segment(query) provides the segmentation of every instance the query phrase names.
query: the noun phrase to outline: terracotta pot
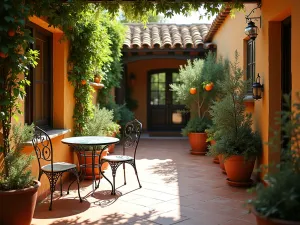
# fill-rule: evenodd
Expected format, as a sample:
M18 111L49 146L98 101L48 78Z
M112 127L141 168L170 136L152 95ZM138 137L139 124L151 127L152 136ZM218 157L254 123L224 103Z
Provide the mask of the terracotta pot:
M38 189L41 184L39 181L33 181L35 182L34 186L27 188L19 190L5 191L0 191L0 224L7 225L30 225L34 212L36 204L37 194Z
M226 174L226 170L225 169L223 155L218 155L219 163L221 169L224 174Z
M206 140L207 138L207 134L205 133L189 133L189 140L191 147L191 154L200 155L205 155L207 150L207 144Z
M251 175L254 168L255 160L255 158L248 159L246 162L243 156L232 156L228 158L227 158L224 163L225 169L229 180L235 182L249 182L250 180Z
M79 163L80 165L85 163L88 164L92 165L92 152L90 151L86 151L86 155L87 155L86 159L86 163L84 160L84 156L77 154L79 161ZM93 179L92 170L92 168L90 167L86 169L85 179L89 179L87 180ZM94 171L96 179L99 179L100 173L99 169L98 168L94 168ZM103 163L101 169L102 167L102 171L106 170L108 167L108 163L106 162L107 163ZM108 155L108 149L106 149L102 152L101 157L101 158L107 155ZM98 163L99 158L100 157L96 156L94 161L96 165L97 162ZM101 151L97 151L96 154L100 154Z
M256 218L257 225L300 225L300 222L293 221L289 221L277 219L267 218L260 215L259 214L256 210L252 209L253 214L257 217Z

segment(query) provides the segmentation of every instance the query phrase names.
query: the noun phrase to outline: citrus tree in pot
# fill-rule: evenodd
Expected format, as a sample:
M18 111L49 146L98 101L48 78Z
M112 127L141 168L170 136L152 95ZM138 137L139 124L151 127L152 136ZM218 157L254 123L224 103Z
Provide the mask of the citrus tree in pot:
M277 129L274 129L274 134L269 143L269 148L275 153L281 153L281 161L277 164L269 164L268 168L275 165L277 168L273 169L273 172L267 175L264 179L267 181L268 185L259 184L251 190L256 192L255 199L249 200L249 202L252 206L253 212L256 215L257 225L300 225L300 154L300 102L300 95L299 92L297 102L293 104L293 107L288 106L292 111L282 111L276 120ZM288 99L286 95L284 99Z
M198 154L203 155L206 153L207 147L206 141L207 137L205 131L210 123L208 112L208 108L213 99L217 98L219 91L219 86L216 82L223 80L223 74L226 69L226 66L221 58L217 59L215 53L209 52L204 60L202 59L196 59L193 61L188 61L186 65L180 67L178 82L170 85L172 91L174 91L177 101L185 105L187 109L187 111L191 113L191 118L186 127L182 131L183 135L189 136L191 147L191 154Z
M252 130L252 121L251 114L247 114L245 111L245 107L244 100L247 92L248 82L243 79L243 71L239 68L238 61L238 55L236 51L235 61L231 64L229 73L225 74L225 80L221 83L219 83L221 91L224 95L219 101L215 101L210 108L210 114L212 118L214 130L214 136L217 143L210 148L210 153L215 156L219 155L223 156L225 169L228 177L227 181L230 185L237 186L244 186L251 185L251 174L252 174L256 158L261 154L261 140L259 134Z

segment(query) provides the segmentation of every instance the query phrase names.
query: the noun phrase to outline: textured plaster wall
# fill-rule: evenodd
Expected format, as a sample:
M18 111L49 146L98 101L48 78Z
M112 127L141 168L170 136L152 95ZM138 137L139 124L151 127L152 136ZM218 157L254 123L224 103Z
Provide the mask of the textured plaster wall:
M296 0L262 0L262 6L261 10L257 10L253 16L262 16L262 26L259 31L256 41L256 73L260 73L264 87L264 91L262 100L254 102L253 111L254 109L254 125L256 129L260 131L264 142L269 141L272 134L269 128L274 127L274 120L275 112L280 110L281 104L281 21L292 15L292 69L292 100L295 101L296 92L300 90L300 66L299 61L300 47L299 43L300 29L300 1ZM242 12L236 13L235 18L228 17L223 24L214 37L213 42L217 44L218 54L233 59L234 50L238 50L241 56L240 60L241 66L245 68L245 41L247 38L243 31L246 26L245 19L245 14L247 14L257 5L249 3L246 7L246 12ZM262 157L262 163L267 164L271 162L279 160L279 155L264 145Z

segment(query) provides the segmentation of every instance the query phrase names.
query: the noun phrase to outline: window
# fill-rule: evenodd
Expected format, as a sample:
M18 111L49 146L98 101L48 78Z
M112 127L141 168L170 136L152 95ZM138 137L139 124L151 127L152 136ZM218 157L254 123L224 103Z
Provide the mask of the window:
M52 35L51 33L30 25L32 29L32 33L35 40L35 44L32 47L37 50L39 50L39 57L38 64L35 68L30 70L29 78L31 85L26 89L27 95L25 101L25 122L29 124L33 123L38 126L42 127L44 129L48 129L52 127L52 71L51 67L52 45Z
M250 81L250 85L248 90L251 92L253 91L251 90L252 84L255 78L255 41L251 39L247 42L247 68L246 79Z

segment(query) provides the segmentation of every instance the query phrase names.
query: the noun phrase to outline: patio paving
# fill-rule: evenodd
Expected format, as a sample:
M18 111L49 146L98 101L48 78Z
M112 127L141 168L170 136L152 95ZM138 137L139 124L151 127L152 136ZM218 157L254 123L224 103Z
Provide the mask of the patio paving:
M187 225L252 225L256 224L254 216L248 213L245 202L250 196L245 189L230 187L226 182L226 176L222 174L218 164L212 163L212 158L207 156L197 156L189 154L189 145L187 139L142 138L137 153L137 166L141 183L143 187L140 189L133 170L130 165L126 165L127 185L123 186L123 170L120 166L116 177L117 191L117 196L110 196L110 184L103 179L93 198L91 194L91 181L85 181L81 183L81 194L85 197L83 203L79 203L75 183L71 193L60 198L58 190L57 196L53 202L53 211L48 211L48 199L37 205L32 224L37 225L49 224L54 225L71 225L80 224L84 225L107 224L159 224L166 225L170 224ZM116 146L115 154L121 153L121 146ZM106 173L108 178L112 179L110 168Z

